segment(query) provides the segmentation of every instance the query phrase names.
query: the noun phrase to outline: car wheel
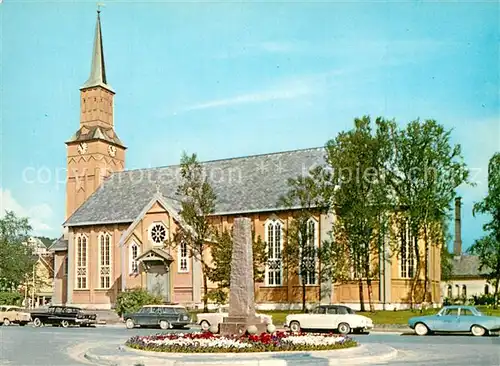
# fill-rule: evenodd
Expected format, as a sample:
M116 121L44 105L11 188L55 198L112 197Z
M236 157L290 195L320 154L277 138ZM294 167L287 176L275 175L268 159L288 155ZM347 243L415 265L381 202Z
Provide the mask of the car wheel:
M66 320L62 320L64 321L60 321L62 322L60 323L63 328L67 328L69 326L69 322Z
M159 323L160 328L163 330L165 330L169 328L169 323L167 321L163 320L162 319Z
M349 334L351 330L349 324L345 323L340 323L338 326L338 330L340 334L345 335Z
M486 329L478 325L474 325L471 327L471 331L474 336L484 336L486 332Z
M295 333L297 333L301 331L300 323L296 321L292 321L290 324L290 330Z
M41 320L39 318L35 318L33 321L33 325L36 327L40 327L42 324Z
M9 326L11 322L10 321L9 319L5 318L3 322L4 327L5 326Z
M135 324L133 320L129 318L129 319L126 320L126 325L127 329L133 329L135 326Z
M429 330L427 326L423 323L417 323L415 326L415 333L420 336L424 336L428 334Z
M210 323L208 321L204 320L200 323L200 325L202 330L204 331L208 331L210 327Z

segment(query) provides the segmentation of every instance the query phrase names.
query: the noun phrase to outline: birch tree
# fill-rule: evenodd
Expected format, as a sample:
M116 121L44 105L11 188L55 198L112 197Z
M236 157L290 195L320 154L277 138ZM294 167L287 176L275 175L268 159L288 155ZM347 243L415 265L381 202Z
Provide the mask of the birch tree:
M500 275L500 153L495 153L489 162L488 171L488 195L480 202L475 203L473 210L473 215L482 214L490 215L490 220L484 224L483 230L488 234L475 241L470 250L470 252L479 256L480 266L480 270L487 270L486 278L494 285L494 307L498 308Z

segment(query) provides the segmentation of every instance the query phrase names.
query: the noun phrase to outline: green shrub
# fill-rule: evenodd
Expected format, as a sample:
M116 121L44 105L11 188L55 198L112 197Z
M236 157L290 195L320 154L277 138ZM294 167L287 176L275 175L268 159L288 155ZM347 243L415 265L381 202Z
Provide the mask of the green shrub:
M16 305L20 306L22 303L22 298L19 292L0 292L0 305Z
M115 309L119 316L121 316L126 313L138 311L142 306L146 305L150 305L163 304L164 302L162 297L153 295L149 293L145 290L141 288L137 288L133 289L129 289L125 291L118 294L116 305Z
M470 301L475 305L494 305L495 301L494 295L492 294L483 294L479 296L475 295L473 295Z

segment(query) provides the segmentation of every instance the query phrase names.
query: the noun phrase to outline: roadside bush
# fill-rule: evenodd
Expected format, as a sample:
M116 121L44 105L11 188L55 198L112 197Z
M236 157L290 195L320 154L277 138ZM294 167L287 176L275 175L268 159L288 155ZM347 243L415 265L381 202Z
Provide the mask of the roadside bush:
M474 294L471 298L471 302L475 305L494 305L495 301L494 296L493 294L483 294L479 296L475 295Z
M22 303L22 298L19 292L0 292L0 305L15 305L20 306Z
M142 306L147 305L156 305L163 304L163 299L159 296L155 296L151 294L145 290L140 288L133 289L129 289L125 291L118 294L117 299L115 310L119 316L129 312L135 312L139 310Z

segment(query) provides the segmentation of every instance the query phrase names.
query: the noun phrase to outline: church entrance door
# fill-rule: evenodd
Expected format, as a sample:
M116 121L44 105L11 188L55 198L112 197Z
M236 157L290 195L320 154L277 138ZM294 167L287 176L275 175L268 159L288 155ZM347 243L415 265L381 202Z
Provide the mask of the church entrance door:
M147 276L147 291L156 296L161 296L166 302L170 302L170 282L169 273L166 268L163 263L158 265L152 265L146 274Z

